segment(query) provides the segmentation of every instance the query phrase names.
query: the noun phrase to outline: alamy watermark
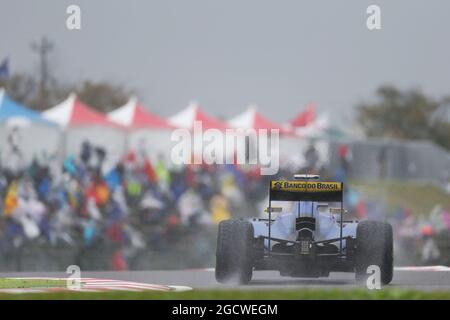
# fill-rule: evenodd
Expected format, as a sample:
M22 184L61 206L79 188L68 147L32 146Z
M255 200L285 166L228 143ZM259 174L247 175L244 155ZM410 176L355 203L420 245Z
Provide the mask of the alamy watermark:
M367 7L366 12L369 16L368 16L366 21L366 25L369 30L380 30L381 28L381 8L377 5L371 5Z
M66 272L69 275L66 280L66 285L67 289L74 290L80 290L81 288L81 270L79 266L77 265L71 265L67 267Z
M68 16L66 19L66 28L69 30L81 30L81 10L80 6L76 5L69 5L66 9L66 14L68 14Z
M381 289L381 271L379 266L375 265L370 265L367 269L367 274L369 274L369 275L366 281L366 285L369 290L380 289Z
M171 154L171 161L176 165L200 164L204 163L209 164L237 164L242 165L247 164L260 166L260 175L273 175L279 172L279 129L273 129L269 130L265 129L226 129L225 132L217 129L209 129L203 130L201 121L195 121L193 130L183 129L177 129L172 132L171 137L171 141L177 143L172 147Z
M71 4L66 9L66 14L68 15L66 19L66 28L69 30L81 30L81 9L79 5ZM365 13L369 15L366 20L366 25L369 30L381 30L381 8L377 5L373 4L368 6Z

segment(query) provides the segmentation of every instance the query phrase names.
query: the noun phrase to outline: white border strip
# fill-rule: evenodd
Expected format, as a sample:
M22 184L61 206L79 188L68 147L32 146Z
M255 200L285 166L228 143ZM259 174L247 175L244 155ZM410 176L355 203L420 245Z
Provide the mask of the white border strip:
M406 266L404 267L395 267L394 270L397 271L433 271L446 272L450 271L450 267L444 266Z

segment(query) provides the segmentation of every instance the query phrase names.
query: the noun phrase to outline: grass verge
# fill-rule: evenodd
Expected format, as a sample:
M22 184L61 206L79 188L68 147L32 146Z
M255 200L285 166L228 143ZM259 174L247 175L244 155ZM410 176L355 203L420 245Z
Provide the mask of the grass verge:
M62 287L66 286L66 280L42 279L26 279L4 278L0 278L0 289L6 289L29 288L41 288L58 287Z
M386 288L388 289L376 290L370 291L366 289L340 290L335 289L329 290L308 289L304 290L295 289L291 290L196 290L185 292L157 292L153 291L139 292L105 292L101 293L85 292L67 292L45 293L15 294L0 294L0 299L26 299L51 300L55 299L76 300L114 300L118 299L145 300L253 300L251 299L259 300L263 299L276 300L328 300L332 299L371 300L425 300L435 299L444 300L450 300L450 291L422 291Z

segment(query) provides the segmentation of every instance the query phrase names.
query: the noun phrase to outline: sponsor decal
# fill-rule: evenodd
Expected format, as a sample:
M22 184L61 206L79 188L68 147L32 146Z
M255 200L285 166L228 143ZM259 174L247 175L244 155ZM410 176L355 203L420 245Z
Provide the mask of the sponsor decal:
M296 181L271 181L271 190L275 190L291 192L334 192L342 190L342 186L340 182L318 182Z

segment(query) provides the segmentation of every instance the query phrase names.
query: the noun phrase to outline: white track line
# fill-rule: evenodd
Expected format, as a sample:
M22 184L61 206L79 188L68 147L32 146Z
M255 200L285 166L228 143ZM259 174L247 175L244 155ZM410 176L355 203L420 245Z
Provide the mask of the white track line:
M88 292L124 291L142 292L143 291L162 291L166 292L171 291L176 291L176 292L192 290L192 287L152 284L135 282L118 280L108 279L86 278L70 278L71 282L79 280L81 284L81 289L70 289L66 287L36 288L24 288L0 289L0 292L11 293L25 293L48 292L67 292L71 291ZM68 278L44 277L28 277L24 278L10 278L13 279L18 279L29 280L33 279L52 280L58 280L65 281L70 279Z
M450 271L450 267L444 266L407 266L403 267L395 267L394 270L399 271L440 271L438 272L446 271Z

